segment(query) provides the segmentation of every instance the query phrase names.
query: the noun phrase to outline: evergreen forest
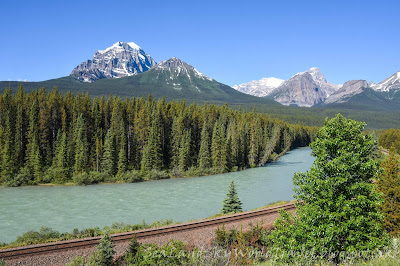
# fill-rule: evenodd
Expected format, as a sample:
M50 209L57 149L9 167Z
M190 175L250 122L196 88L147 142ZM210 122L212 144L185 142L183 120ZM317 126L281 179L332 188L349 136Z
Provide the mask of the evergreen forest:
M314 138L317 128L289 124L265 114L231 109L227 105L219 106L212 104L186 104L185 100L168 102L163 98L155 101L150 94L147 99L141 98L120 98L115 96L91 98L88 94L70 92L63 94L55 88L49 93L44 88L26 93L21 85L15 93L9 87L0 96L0 184L8 186L33 185L47 183L66 183L87 184L101 182L134 182L143 180L219 173L264 165L292 148L308 145Z

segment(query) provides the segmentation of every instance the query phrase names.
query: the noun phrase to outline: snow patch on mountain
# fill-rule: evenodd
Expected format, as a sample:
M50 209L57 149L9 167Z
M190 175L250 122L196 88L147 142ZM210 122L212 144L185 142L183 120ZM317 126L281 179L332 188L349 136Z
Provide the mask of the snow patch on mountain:
M377 91L386 92L387 92L392 89L400 89L400 71L398 72L397 72L388 78L381 82L377 84L373 83L370 84L371 88Z
M267 77L269 78L263 78L260 80L256 80L238 85L234 85L233 87L234 89L244 93L259 97L264 97L271 93L272 91L281 85L284 81L284 80L272 77Z
M157 64L152 57L147 54L136 44L132 42L118 42L103 50L96 51L92 59L83 62L75 68L72 71L71 75L77 79L86 82L92 82L99 79L108 78L118 78L133 75L144 72Z

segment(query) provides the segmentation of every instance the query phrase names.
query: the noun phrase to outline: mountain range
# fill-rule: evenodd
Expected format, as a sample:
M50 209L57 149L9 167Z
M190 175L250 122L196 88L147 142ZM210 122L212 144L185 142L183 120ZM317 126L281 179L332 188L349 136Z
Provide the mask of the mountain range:
M343 103L350 103L355 102L356 105L362 103L361 98L369 98L368 104L371 105L389 101L389 105L382 109L388 108L393 109L393 106L397 106L400 88L400 71L381 82L377 84L373 82L369 83L365 80L349 80L342 85L330 84L322 73L319 68L314 67L306 71L298 73L286 81L274 78L265 78L260 80L233 86L236 90L259 97L266 97L274 100L284 105L291 105L307 107L318 106L338 106ZM264 86L265 80L277 80L282 81L272 86ZM358 100L353 99L356 95ZM375 98L375 104L372 98Z
M295 123L299 122L311 125L320 125L325 117L340 112L351 116L355 119L367 121L372 128L384 128L395 124L400 126L400 122L397 117L400 110L400 72L396 73L378 84L368 82L364 80L352 80L339 85L329 83L319 69L315 67L303 72L298 73L287 80L269 77L231 87L221 83L205 75L189 64L175 57L162 61L158 63L140 47L132 42L118 42L103 50L96 51L91 59L85 61L75 67L69 76L37 82L1 81L0 87L17 89L22 83L25 90L29 92L43 87L49 90L57 87L60 92L87 93L94 97L101 96L116 95L122 97L146 97L150 94L155 98L164 97L168 100L174 100L185 99L189 102L227 104L250 110L255 109ZM385 115L380 117L382 110Z
M23 86L26 91L38 90L41 86L50 89L57 87L63 94L69 91L84 93L88 92L91 96L116 95L123 97L146 97L150 94L155 98L164 97L169 100L185 99L192 102L235 103L253 103L273 105L278 105L273 100L257 97L242 93L203 74L192 66L175 57L156 63L154 59L135 43L118 42L104 50L96 51L91 60L87 60L75 67L69 76L38 82L22 82ZM0 82L3 88L9 87L17 88L21 82L11 81Z

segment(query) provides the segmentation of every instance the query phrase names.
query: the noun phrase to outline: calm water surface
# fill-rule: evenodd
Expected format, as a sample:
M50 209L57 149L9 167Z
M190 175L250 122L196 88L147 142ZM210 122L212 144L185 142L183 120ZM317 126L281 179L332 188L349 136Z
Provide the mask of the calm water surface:
M207 217L219 212L231 181L234 180L244 211L259 207L278 200L293 200L293 190L292 177L295 172L306 172L314 161L310 148L301 148L291 151L277 161L262 167L231 173L210 176L178 179L172 179L129 184L113 184L86 186L24 187L16 188L0 188L0 242L10 242L15 240L18 235L30 230L38 230L42 226L47 226L61 232L69 232L76 228L102 227L117 222L122 222L130 224L140 223L144 220L149 223L163 219L172 219L176 221L185 221Z

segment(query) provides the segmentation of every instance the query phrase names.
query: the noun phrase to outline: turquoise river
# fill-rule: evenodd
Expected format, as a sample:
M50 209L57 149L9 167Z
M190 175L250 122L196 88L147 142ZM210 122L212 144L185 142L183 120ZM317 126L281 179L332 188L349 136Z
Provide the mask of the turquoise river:
M306 172L314 161L309 147L292 150L275 162L270 163L263 167L248 169L243 171L210 176L152 181L128 184L111 184L84 186L67 186L0 188L0 242L8 243L15 240L17 236L30 230L39 230L41 226L47 226L61 232L70 232L75 228L82 229L92 227L101 227L118 222L131 224L140 223L144 220L148 223L158 220L169 219L182 222L211 216L219 212L231 181L234 181L244 210L250 210L280 200L293 200L293 186L292 179L295 172Z

